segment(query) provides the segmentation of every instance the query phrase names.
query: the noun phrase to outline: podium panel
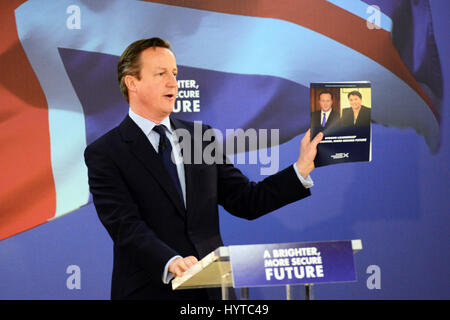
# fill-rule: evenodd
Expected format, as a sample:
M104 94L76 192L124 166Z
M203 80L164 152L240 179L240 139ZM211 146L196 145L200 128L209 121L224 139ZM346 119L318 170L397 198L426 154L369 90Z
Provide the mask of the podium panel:
M286 286L289 291L292 285L302 284L306 285L308 297L313 283L323 283L356 281L356 275L354 267L353 254L362 249L362 241L357 240L317 242L308 242L269 244L243 245L224 247L220 247L213 251L184 273L182 277L178 277L172 280L172 290L203 288L221 287L223 293L225 287L245 288L263 286Z
M229 246L234 287L249 287L272 286L304 284L342 282L356 281L356 275L354 267L353 251L351 241L331 241L325 242L282 243L274 244Z

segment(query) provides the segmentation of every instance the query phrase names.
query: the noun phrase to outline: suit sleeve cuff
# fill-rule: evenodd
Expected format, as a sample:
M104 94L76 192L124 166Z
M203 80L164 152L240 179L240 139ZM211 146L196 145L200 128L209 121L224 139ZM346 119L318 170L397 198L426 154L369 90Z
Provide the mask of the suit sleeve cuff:
M171 262L176 259L179 258L181 258L181 256L177 255L173 257L166 263L162 277L162 281L164 284L168 284L174 277L174 275L170 272L168 272L168 268Z
M297 167L294 162L293 167L294 169L296 174L303 186L307 189L312 188L310 187L314 186L314 183L309 174L306 178L306 179L303 178L298 171Z

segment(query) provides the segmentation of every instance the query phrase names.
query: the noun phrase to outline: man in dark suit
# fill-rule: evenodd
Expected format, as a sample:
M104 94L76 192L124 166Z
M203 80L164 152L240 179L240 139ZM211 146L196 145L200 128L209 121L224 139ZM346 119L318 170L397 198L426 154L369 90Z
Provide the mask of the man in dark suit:
M339 114L332 109L333 103L333 94L329 91L322 91L319 95L319 103L321 110L315 111L311 113L311 125L313 132L313 137L318 132L324 131L324 134L327 135L328 129L338 124L339 118Z
M254 219L294 201L311 195L308 188L312 183L309 174L313 169L317 145L323 137L320 133L312 142L308 131L302 140L299 157L295 164L257 183L249 181L237 168L227 163L224 155L216 155L217 163L191 160L208 146L205 141L194 141L195 123L178 120L171 116L178 90L176 77L177 69L175 57L167 41L157 38L135 41L123 52L118 65L118 76L121 89L130 106L129 114L120 125L98 139L86 148L85 153L90 189L99 218L114 242L114 260L111 293L111 299L196 299L221 298L218 290L188 290L172 291L169 281L175 276L180 276L200 259L223 244L219 229L218 205L222 206L231 214L248 219ZM177 133L181 131L191 133L189 137L184 136L182 141L191 148L185 148L181 154ZM210 128L205 125L201 125L201 133Z
M348 96L349 103L351 108L347 108L342 111L341 125L348 127L356 127L369 126L371 121L371 109L362 105L362 96L360 92L355 90L350 92Z

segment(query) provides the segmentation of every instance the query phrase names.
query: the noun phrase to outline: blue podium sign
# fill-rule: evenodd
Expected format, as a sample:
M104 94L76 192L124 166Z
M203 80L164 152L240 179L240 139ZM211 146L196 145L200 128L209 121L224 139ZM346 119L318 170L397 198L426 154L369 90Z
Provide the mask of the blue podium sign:
M352 245L351 241L331 241L327 242L314 242L292 243L247 245L241 245L229 246L230 260L232 271L234 287L247 287L270 286L294 284L305 284L356 281Z

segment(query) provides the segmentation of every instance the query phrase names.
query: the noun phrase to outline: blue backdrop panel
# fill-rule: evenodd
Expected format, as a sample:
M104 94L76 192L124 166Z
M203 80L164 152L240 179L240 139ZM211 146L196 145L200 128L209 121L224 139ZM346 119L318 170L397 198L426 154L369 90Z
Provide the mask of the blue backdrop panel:
M369 163L352 163L318 168L311 174L315 184L310 198L289 205L254 221L247 221L232 216L220 208L221 231L226 245L353 239L362 239L363 249L354 256L358 281L350 283L315 285L315 299L449 299L450 259L449 240L450 138L450 85L450 46L448 38L450 7L446 0L431 2L434 30L444 78L440 133L441 138L439 151L433 154L423 138L412 129L401 129L372 124L373 160ZM94 207L90 201L87 205L71 213L28 231L0 241L0 299L109 299L112 264L112 242L97 217ZM222 81L234 80L240 86L227 88L222 94L225 100L230 98L233 92L245 99L245 93L266 86L283 88L277 96L261 94L259 103L266 104L268 112L241 124L242 128L281 128L279 170L289 166L298 158L300 141L307 125L303 118L309 108L286 109L275 118L269 117L280 103L293 106L293 100L308 104L308 88L281 77L239 74L181 66L180 70L186 74L186 79L198 77L204 80L199 84L204 93L201 99L203 113L214 113L206 106L214 103L215 92L207 86L219 86ZM86 123L86 138L89 142L121 119L127 110L114 81L114 68L109 75L103 72L105 66L114 66L118 58L117 54L102 54L81 50L59 48L58 53L83 109ZM250 288L250 296L254 299L285 299L285 288ZM87 88L83 73L77 73L78 64L90 63L92 68L103 66L91 81L98 84L97 88ZM236 164L250 179L261 180L260 165ZM371 274L366 270L373 265L380 267L380 288L371 288L367 281ZM236 113L225 114L221 123L218 117L207 115L216 122L210 124L222 129L232 126ZM95 109L102 104L110 106L107 113ZM396 97L394 93L384 91L385 99ZM72 272L69 266L78 266L79 274ZM193 121L193 114L182 115ZM302 120L288 121L291 116Z

